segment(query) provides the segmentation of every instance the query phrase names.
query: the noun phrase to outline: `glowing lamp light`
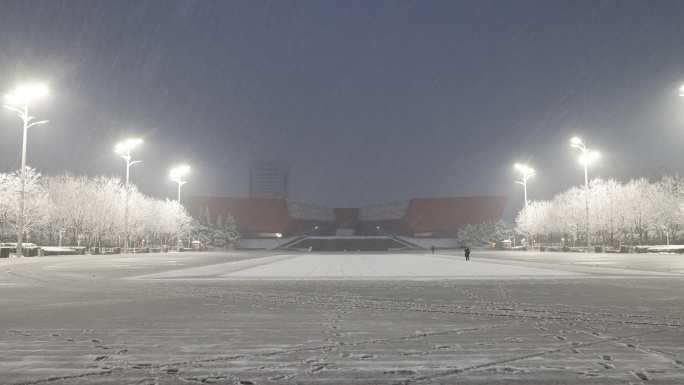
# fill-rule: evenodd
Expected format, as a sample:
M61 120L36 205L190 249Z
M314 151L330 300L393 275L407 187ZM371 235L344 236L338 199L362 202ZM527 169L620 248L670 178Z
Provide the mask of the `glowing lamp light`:
M49 89L45 84L38 82L31 82L33 83L28 83L17 86L13 91L5 95L4 97L7 104L15 106L25 106L36 100L46 97L49 93Z
M684 85L683 85L679 87L678 92L678 96L683 97L684 97Z
M589 152L582 153L579 158L579 163L584 166L587 166L591 164L600 158L600 153L597 151L587 151Z
M525 164L517 163L515 165L514 163L514 168L522 174L524 179L527 179L536 175L536 171L531 167Z
M143 143L143 140L139 138L130 138L116 144L114 150L118 155L125 156L130 156L130 151Z
M584 148L584 143L582 139L576 136L570 139L570 143L571 147L580 148Z
M177 166L171 169L169 175L170 179L179 183L185 183L182 178L185 177L190 171L190 166L189 166L185 164Z

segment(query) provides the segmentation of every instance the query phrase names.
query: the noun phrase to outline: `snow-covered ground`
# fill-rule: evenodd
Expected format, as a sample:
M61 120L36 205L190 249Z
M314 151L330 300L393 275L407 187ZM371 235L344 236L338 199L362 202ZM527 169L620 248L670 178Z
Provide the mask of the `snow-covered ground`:
M277 279L402 279L413 280L436 279L477 279L494 278L517 279L541 279L578 277L588 275L576 269L568 270L560 270L551 265L505 264L474 259L470 261L445 255L432 255L421 253L301 253L278 255L177 270L137 277L147 279L178 278L188 278ZM601 272L621 275L636 273L631 271L601 269ZM638 272L652 276L653 272Z
M684 275L661 267L679 263L672 256L642 255L633 258L651 258L643 263L629 257L595 254L475 253L473 262L466 263L460 254L431 256L425 253L365 254L279 254L264 252L235 252L227 253L190 253L107 256L66 256L0 261L0 383L5 384L391 384L574 384L679 384L684 382Z

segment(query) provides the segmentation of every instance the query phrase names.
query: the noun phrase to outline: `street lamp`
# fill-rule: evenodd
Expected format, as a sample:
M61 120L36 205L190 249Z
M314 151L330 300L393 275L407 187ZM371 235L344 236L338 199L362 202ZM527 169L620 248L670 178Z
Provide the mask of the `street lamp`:
M181 187L188 182L182 179L190 172L190 166L185 164L174 167L170 171L170 179L178 184L177 199L178 203L181 204Z
M570 141L570 146L580 151L579 163L584 167L585 191L586 230L587 244L588 252L591 246L590 231L589 201L589 193L588 170L589 165L600 158L600 153L596 151L588 149L582 139L578 137L573 137Z
M126 187L129 183L130 171L130 167L135 164L142 162L140 161L132 161L131 151L136 147L143 143L143 140L139 138L133 138L117 143L114 149L115 153L116 153L126 161Z
M528 207L527 190L527 181L532 177L536 175L536 171L532 168L524 164L517 163L513 165L517 171L521 173L521 179L514 182L523 186L524 198L524 207Z
M115 153L125 160L126 164L126 172L125 187L126 189L125 202L124 225L125 241L124 253L128 252L129 242L128 218L129 216L129 194L130 190L129 186L130 172L130 167L135 164L142 162L140 161L132 161L131 151L135 148L143 143L143 140L139 138L130 138L117 144L114 149Z
M5 101L4 108L16 113L23 123L22 146L21 169L20 178L21 182L20 197L20 203L18 219L16 254L23 255L23 238L25 214L25 194L26 172L27 136L28 129L32 127L48 123L48 120L36 121L34 116L29 115L29 105L35 101L44 98L48 95L49 91L45 84L35 82L20 85L11 92L5 95Z

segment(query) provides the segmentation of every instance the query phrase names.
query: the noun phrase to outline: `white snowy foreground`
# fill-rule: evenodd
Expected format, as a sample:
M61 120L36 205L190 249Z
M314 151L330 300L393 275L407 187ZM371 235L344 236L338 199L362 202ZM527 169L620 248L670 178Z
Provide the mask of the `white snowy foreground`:
M660 255L567 254L474 252L472 262L465 262L461 254L394 253L282 254L262 252L234 252L96 256L73 256L0 260L0 384L493 384L684 384L684 278L684 257Z
M587 276L581 269L572 271L558 269L551 265L503 264L485 259L466 261L462 258L446 255L433 255L422 253L302 253L278 255L177 270L137 277L150 279L169 278L200 278L267 279L399 279L415 280L432 279L480 279L487 278L530 279L561 278ZM601 269L597 272L607 272L620 275L644 275L663 274L645 271L632 271Z

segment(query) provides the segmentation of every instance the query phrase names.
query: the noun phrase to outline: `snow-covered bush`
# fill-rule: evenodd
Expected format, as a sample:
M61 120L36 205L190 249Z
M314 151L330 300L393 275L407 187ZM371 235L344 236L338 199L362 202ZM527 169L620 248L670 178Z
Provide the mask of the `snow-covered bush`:
M205 219L200 222L196 222L191 226L193 230L193 238L198 239L202 244L213 247L224 248L235 245L240 236L237 223L235 219L231 214L226 217L219 216L214 224Z
M468 224L458 232L458 239L461 244L467 246L475 246L486 245L503 241L509 239L513 234L511 226L503 221L496 221L494 222L486 222L474 225Z

